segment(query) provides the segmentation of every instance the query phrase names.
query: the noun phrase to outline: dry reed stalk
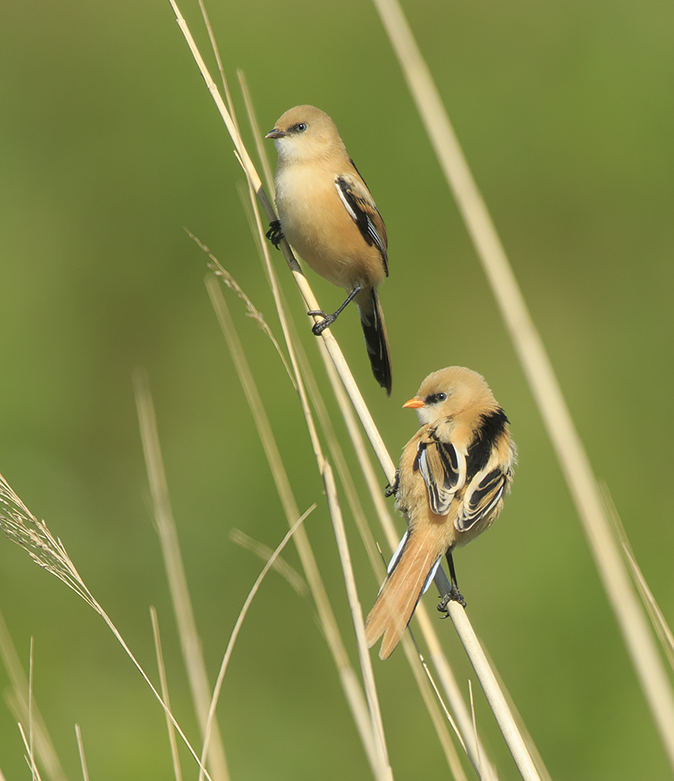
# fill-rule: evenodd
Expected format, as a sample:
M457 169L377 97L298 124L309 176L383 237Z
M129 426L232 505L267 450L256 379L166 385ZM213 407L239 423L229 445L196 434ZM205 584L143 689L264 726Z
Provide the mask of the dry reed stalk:
M19 721L18 726L19 730L26 752L25 759L30 769L32 781L41 781L41 777L35 764L29 739L26 735L23 725Z
M0 654L8 674L12 689L10 707L17 721L27 721L29 717L28 694L29 684L3 617L0 612ZM34 748L39 761L49 781L67 781L45 723L33 698L32 699L32 716Z
M397 0L373 0L397 56L410 90L448 183L454 195L487 277L537 403L567 482L603 585L606 591L671 765L674 770L674 695L642 609L631 585L586 452L575 426L547 353L529 312L492 220L472 175L435 84Z
M235 146L238 158L247 176L250 186L257 196L269 221L275 219L275 213L238 131L214 83L185 21L174 0L170 0L179 25ZM395 468L341 351L329 328L322 332L322 339L364 428L382 468L390 483L394 479ZM320 309L311 289L287 243L283 240L281 247L308 309Z
M200 764L199 758L180 726L110 618L87 587L69 556L62 542L53 535L44 521L38 520L15 493L1 474L0 476L0 528L10 540L16 543L27 552L33 561L63 582L77 594L102 618L142 677L169 718L194 759ZM204 772L209 781L213 781L209 773Z
M171 708L167 680L157 613L155 608L151 605L150 612L158 669L160 677L160 690L167 707ZM176 781L182 781L182 775L175 732L173 725L167 717L166 723L174 773Z
M83 781L89 781L89 776L85 756L83 742L82 738L81 731L79 724L75 724L76 740L77 740L78 750L82 772L83 777Z
M266 563L251 589L237 618L227 646L216 682L210 704L202 752L202 765L203 758L207 753L211 727L214 722L214 716L227 669L235 644L249 608L265 577L286 545L308 516L316 507L315 503L294 523L272 555ZM201 773L198 781L202 781Z
M325 459L297 359L294 341L291 334L287 315L280 293L279 285L270 260L268 248L264 242L264 233L254 191L251 185L250 196L257 235L263 250L268 279L270 283L294 375L296 387L312 444L319 471L323 480L344 577L353 621L361 670L377 755L376 775L383 779L392 778L392 771L389 764L387 748L370 655L366 643L362 611L358 597L347 540L331 467Z
M295 542L325 637L337 668L345 695L372 769L376 772L379 763L378 754L370 724L367 704L348 656L316 561L306 531L301 526L295 536ZM211 276L206 282L211 301L226 338L247 401L250 407L288 523L292 524L300 514L267 416L217 280Z
M269 547L250 537L239 529L234 528L229 531L229 538L236 544L252 552L266 563L274 553ZM282 577L283 577L299 596L303 597L307 595L308 591L306 583L296 570L279 556L276 559L273 565L274 570Z
M181 645L182 656L186 667L191 694L203 741L208 716L210 699L210 686L182 559L177 530L171 508L170 500L159 440L156 418L147 375L144 371L136 370L133 377L135 396L144 455L151 492L154 520L160 543ZM230 777L219 727L214 723L208 758L208 765L215 781L228 781Z
M633 580L643 604L646 609L653 627L660 642L671 668L674 670L674 636L655 598L637 561L608 488L605 483L601 483L600 488L616 535L621 544L622 550Z

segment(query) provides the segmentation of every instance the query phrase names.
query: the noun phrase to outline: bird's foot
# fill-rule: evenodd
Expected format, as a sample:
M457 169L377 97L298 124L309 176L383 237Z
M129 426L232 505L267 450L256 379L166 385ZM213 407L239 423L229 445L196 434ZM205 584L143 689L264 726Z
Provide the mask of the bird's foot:
M327 314L321 310L310 310L307 314L311 316L319 316L323 318L321 321L315 323L312 328L312 333L316 336L320 336L324 330L333 324L337 318L334 314Z
M384 492L385 497L388 498L394 495L396 495L399 487L399 473L397 470L395 479L393 484L388 484L385 489Z
M280 243L284 238L284 235L281 228L281 224L279 220L274 220L269 223L270 227L266 234L266 238L270 240L273 245L278 251Z
M464 598L456 586L452 586L448 593L441 597L439 604L437 606L437 610L444 614L441 618L445 618L449 617L448 606L449 602L456 601L465 609L467 605Z

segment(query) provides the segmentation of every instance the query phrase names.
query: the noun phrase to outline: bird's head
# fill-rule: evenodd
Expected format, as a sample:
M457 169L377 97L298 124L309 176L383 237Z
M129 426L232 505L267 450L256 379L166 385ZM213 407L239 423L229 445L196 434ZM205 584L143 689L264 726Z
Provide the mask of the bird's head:
M344 146L335 124L327 114L319 109L309 105L302 105L290 109L279 118L274 127L265 137L274 141L279 157L279 162L303 162L328 157L336 152L345 153Z
M442 418L453 417L473 407L489 409L499 407L491 390L482 376L476 372L463 367L454 366L442 369L427 376L422 383L415 397L406 402L402 407L415 409L421 424L433 424Z

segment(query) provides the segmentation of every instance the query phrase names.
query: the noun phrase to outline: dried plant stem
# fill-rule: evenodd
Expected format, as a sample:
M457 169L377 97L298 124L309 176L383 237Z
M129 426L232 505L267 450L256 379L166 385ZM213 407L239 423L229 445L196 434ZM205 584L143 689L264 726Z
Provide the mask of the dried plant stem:
M318 467L323 480L344 577L351 610L363 680L377 753L378 764L375 772L381 779L392 778L392 772L389 763L384 731L371 661L366 642L362 611L358 597L345 530L332 470L324 456L307 396L303 378L299 366L286 312L281 297L277 279L270 260L268 247L264 242L264 233L254 191L251 187L250 195L258 237L261 243L266 268L294 374L296 386Z
M82 738L81 731L79 724L75 724L76 739L77 741L78 749L82 771L83 781L89 781L89 776L85 756L83 742Z
M456 602L450 602L448 609L458 635L472 663L486 697L508 745L522 777L526 781L540 781L540 776L496 678L467 617L464 608Z
M316 561L305 529L300 526L294 538L300 559L317 609L319 620L335 662L345 694L371 766L376 773L379 763L379 755L370 726L367 704L355 673L351 665ZM291 525L299 514L290 483L257 388L217 280L209 276L206 283L211 300L224 333L258 431L287 520Z
M160 445L156 419L147 374L137 369L133 378L141 437L151 492L155 523L159 538L169 586L192 697L203 740L210 705L210 687L186 578L176 527L172 512ZM216 781L226 781L230 778L223 744L218 725L214 723L208 758L210 771Z
M1 474L0 476L0 527L10 539L24 549L35 562L63 582L76 593L102 618L140 674L171 721L193 757L199 763L199 758L184 733L140 664L110 618L89 590L69 556L62 542L53 535L44 521L38 520L15 493ZM210 774L205 772L206 777L212 781Z
M250 591L238 616L227 646L216 682L211 700L208 717L202 753L202 767L203 765L203 758L207 752L211 728L225 675L235 644L249 608L260 587L263 580L288 542L311 512L316 508L315 503L294 523L265 565ZM201 773L198 781L202 781Z
M165 667L160 633L156 609L151 605L150 611L157 662L160 679L160 688L162 696L168 708L171 708ZM177 744L174 727L170 720L167 717L166 722L169 739L174 774L176 781L182 781L182 776Z
M670 762L674 769L674 695L645 616L632 587L615 537L612 531L586 451L578 434L545 348L531 317L490 215L470 171L435 84L397 0L373 0L388 34L443 171L453 192L523 367L564 473L603 584L616 617Z

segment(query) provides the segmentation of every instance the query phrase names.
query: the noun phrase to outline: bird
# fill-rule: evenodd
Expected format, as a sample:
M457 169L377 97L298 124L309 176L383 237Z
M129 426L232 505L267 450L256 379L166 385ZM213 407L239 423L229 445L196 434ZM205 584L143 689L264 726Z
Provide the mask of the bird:
M354 299L357 306L374 377L390 396L392 385L390 352L384 317L377 289L388 275L387 236L384 222L368 188L348 153L335 124L328 114L309 104L288 109L264 138L273 139L278 155L275 177L276 203L279 219L271 222L267 236L277 248L284 237L310 267L327 280L349 292L346 299L332 315L316 309L307 314L323 318L314 323L312 331L317 336L333 323L348 304Z
M399 642L421 597L432 581L442 558L446 554L453 586L438 608L445 609L450 598L466 605L458 589L452 556L452 550L465 545L487 529L500 514L506 495L510 490L518 452L509 432L509 421L484 378L476 372L465 367L451 366L432 373L425 378L415 396L402 406L416 411L421 427L404 447L395 481L390 492L396 495L396 507L406 518L409 526L389 565L386 579L365 624L367 645L371 648L383 634L379 655L382 660L388 658Z

